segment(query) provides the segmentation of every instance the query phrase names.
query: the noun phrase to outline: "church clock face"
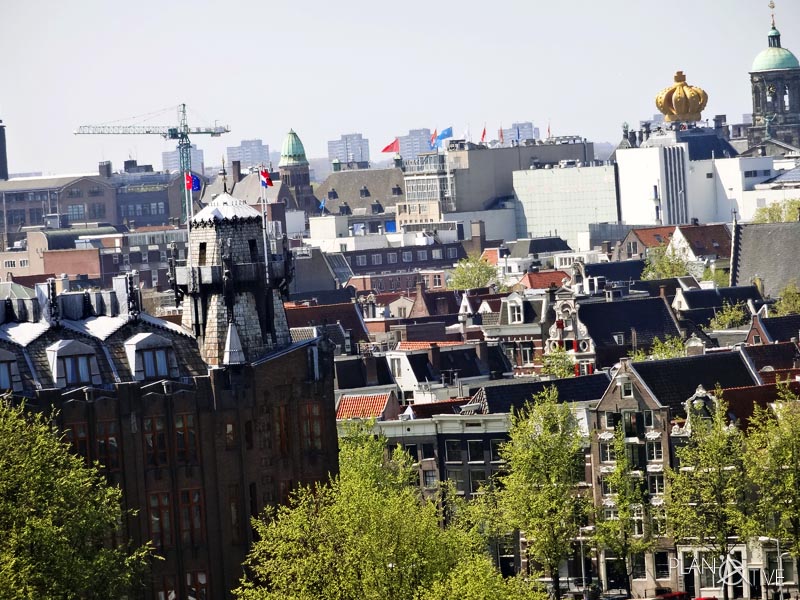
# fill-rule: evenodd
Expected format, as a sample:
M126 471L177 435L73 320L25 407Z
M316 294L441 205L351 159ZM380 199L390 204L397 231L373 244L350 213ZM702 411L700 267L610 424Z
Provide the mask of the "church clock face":
M772 96L773 95L775 94L776 90L776 88L774 84L770 84L768 87L768 94Z

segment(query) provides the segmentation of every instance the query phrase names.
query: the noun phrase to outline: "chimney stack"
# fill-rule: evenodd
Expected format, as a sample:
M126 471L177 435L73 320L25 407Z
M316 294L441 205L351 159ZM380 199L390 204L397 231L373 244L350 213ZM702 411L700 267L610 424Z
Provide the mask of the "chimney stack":
M7 150L5 130L5 126L0 119L0 180L7 180L9 177L7 159Z
M440 347L435 343L431 343L428 353L429 361L435 371L439 371L441 366L440 353Z
M231 162L232 178L234 186L240 182L242 178L241 175L241 161L235 160Z

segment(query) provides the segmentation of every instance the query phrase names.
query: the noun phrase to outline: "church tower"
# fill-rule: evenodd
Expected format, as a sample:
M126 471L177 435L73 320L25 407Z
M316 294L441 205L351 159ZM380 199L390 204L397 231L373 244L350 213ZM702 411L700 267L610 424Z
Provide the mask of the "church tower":
M750 73L753 105L753 124L748 131L748 144L751 148L761 144L768 139L795 147L800 147L800 64L796 56L789 50L781 46L781 35L775 25L774 14L771 28L768 34L768 47L760 52L754 60ZM774 2L769 5L774 8Z
M203 358L209 366L225 366L249 363L269 352L290 345L290 337L281 295L288 287L288 276L291 272L291 256L284 251L282 241L265 236L263 216L252 207L224 192L194 215L190 221L189 254L186 266L174 270L178 294L184 296L182 326L196 335Z
M304 210L308 217L319 212L317 200L314 196L310 181L309 165L302 142L299 137L294 131L290 130L282 145L280 161L278 167L281 181L291 189L299 209Z

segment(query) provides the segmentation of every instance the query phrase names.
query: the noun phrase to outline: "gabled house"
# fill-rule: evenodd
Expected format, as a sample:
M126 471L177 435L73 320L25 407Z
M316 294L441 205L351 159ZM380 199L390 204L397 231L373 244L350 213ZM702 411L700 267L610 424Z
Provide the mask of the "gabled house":
M372 394L344 394L339 397L336 412L336 421L352 419L374 419L378 421L383 421L397 419L400 413L398 401L394 391Z
M760 344L791 341L794 337L795 340L800 339L800 315L789 315L777 317L764 317L760 313L753 315L750 330L747 336L747 344Z
M666 246L669 242L675 230L675 225L671 226L664 226L633 228L627 234L615 251L614 259L617 261L623 261L631 259L645 259L650 248L661 246Z
M680 225L676 227L668 247L669 251L689 262L728 261L731 255L731 234L726 224L705 224L703 225Z
M483 314L482 325L484 339L501 344L512 367L515 376L538 374L542 367L543 341L548 328L549 302L547 295L536 295L513 292L501 300L498 312Z
M711 319L726 305L746 305L749 314L753 314L764 305L764 301L756 286L751 285L747 286L725 287L705 289L677 289L671 305L673 309L680 318L688 320L699 326L707 327Z
M458 314L461 301L459 292L454 290L436 291L431 291L426 289L423 283L419 282L416 286L416 291L414 297L414 302L408 313L408 318L450 315Z

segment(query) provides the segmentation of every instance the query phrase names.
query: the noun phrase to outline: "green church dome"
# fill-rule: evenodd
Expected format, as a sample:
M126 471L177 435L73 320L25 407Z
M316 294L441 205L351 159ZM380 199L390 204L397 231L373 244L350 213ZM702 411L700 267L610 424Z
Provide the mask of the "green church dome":
M298 135L292 130L290 130L282 145L279 167L308 165L304 147Z
M768 41L769 47L761 51L756 57L752 65L751 72L766 71L786 69L795 69L800 68L800 64L794 54L786 48L781 47L780 40L780 33L773 24L768 35Z

